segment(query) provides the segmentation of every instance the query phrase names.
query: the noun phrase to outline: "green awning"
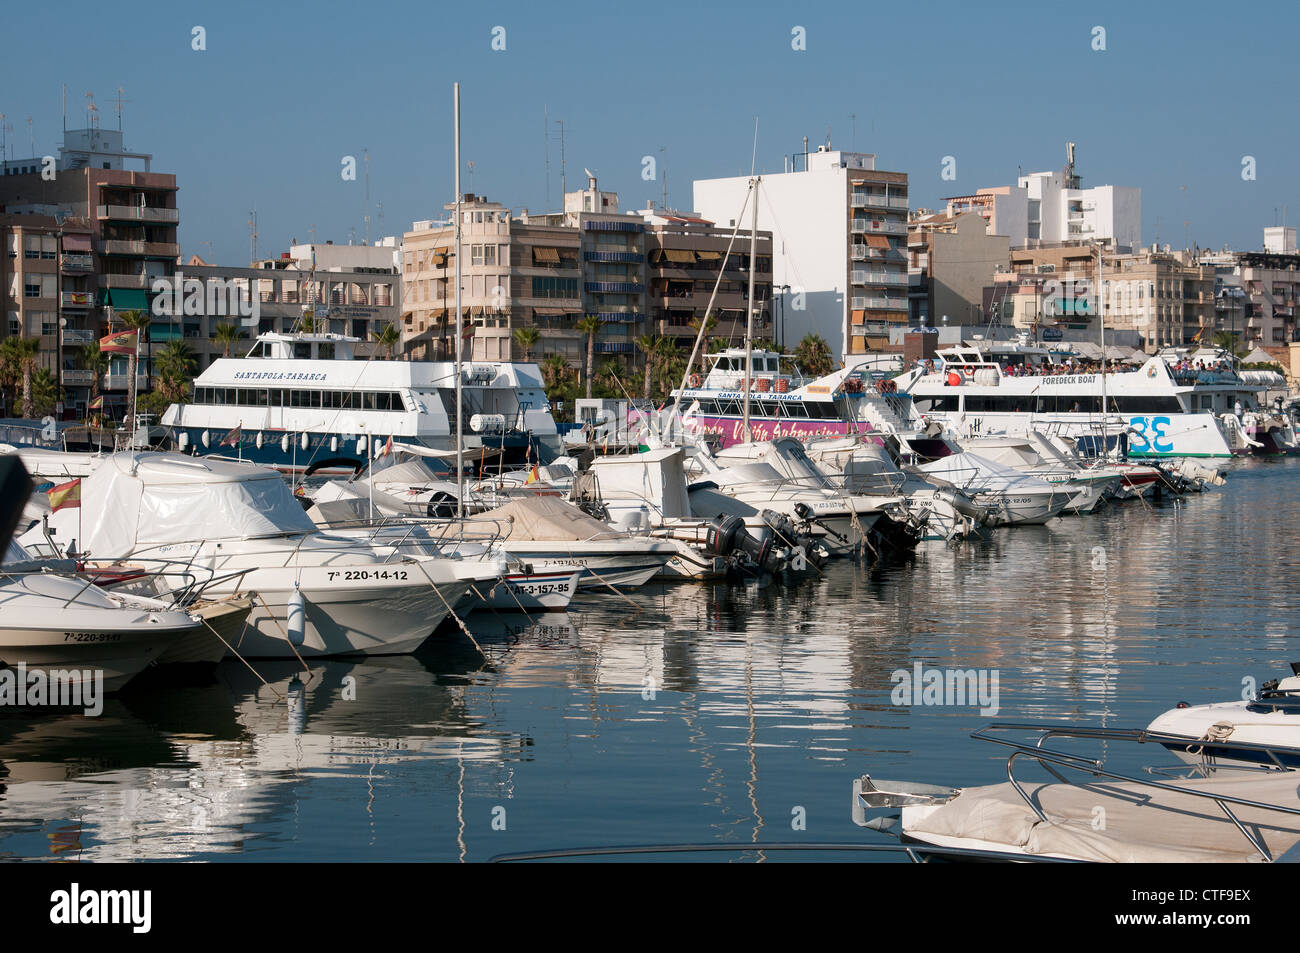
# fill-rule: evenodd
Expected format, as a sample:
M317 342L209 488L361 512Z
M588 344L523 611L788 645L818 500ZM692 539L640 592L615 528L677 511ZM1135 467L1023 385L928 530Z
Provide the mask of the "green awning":
M147 291L140 289L114 289L108 289L108 303L115 310L135 310L148 311L150 307L150 297Z

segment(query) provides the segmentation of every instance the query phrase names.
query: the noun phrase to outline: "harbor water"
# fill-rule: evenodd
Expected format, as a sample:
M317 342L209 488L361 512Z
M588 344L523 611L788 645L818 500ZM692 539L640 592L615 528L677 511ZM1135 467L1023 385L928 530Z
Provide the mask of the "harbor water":
M840 559L796 586L733 583L650 586L626 595L584 591L567 613L533 617L474 614L469 636L445 626L415 656L299 663L253 661L257 674L229 659L201 683L137 685L107 700L100 716L0 709L0 857L23 860L485 860L506 853L596 845L783 842L889 843L850 821L850 783L859 774L963 785L1004 780L1006 754L967 735L992 720L1140 727L1176 704L1238 699L1245 683L1283 676L1300 656L1294 602L1300 582L1300 459L1244 460L1229 467L1227 486L1174 501L1114 503L1094 516L989 532L986 540L923 543L910 561L871 567ZM996 683L996 714L978 704L929 704L897 687L920 668L977 671ZM814 857L739 851L698 857L746 862ZM1173 759L1155 748L1115 753L1129 767Z

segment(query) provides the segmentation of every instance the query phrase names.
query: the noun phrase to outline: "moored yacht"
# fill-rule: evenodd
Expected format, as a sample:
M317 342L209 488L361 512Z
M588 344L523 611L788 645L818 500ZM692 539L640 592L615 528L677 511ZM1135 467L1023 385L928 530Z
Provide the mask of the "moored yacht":
M217 359L195 379L193 401L171 405L161 419L176 449L195 455L214 455L256 462L290 472L355 469L389 439L439 449L455 449L457 367L455 363L354 359L355 337L317 333L261 334L244 357ZM537 364L477 362L461 367L465 444L474 453L491 448L521 460L553 457L559 446L557 432Z
M1104 437L1111 445L1123 438L1130 458L1228 457L1252 450L1235 410L1253 406L1268 384L1253 382L1225 367L1176 368L1160 356L1152 356L1135 368L1101 373L1078 364L1068 352L1019 343L972 341L939 350L934 361L922 363L896 378L898 390L910 394L917 412L966 435L1017 434L1033 429L1094 442Z

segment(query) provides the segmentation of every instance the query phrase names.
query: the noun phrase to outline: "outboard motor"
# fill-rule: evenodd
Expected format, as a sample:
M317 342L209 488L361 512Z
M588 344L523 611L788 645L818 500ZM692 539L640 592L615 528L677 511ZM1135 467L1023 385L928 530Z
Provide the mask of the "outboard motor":
M773 553L772 540L755 538L746 528L743 517L732 515L713 519L708 525L705 549L708 554L725 558L739 554L745 556L758 568L767 572L775 572L781 568L781 560Z
M764 509L761 514L763 520L772 531L777 541L787 548L790 556L796 555L796 551L801 550L807 562L820 569L829 555L807 529L800 529L789 516L772 510ZM813 522L813 512L801 502L795 505L796 514L807 524ZM792 560L792 564L785 568L796 568L793 564L798 560Z

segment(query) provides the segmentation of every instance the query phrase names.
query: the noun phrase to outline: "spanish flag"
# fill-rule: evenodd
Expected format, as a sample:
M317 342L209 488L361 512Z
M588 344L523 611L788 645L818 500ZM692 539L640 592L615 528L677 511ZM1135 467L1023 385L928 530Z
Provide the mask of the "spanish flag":
M382 448L381 456L385 456L390 455L393 451L393 439L390 434Z
M92 400L88 405L88 410L100 410L103 406L103 398L102 395Z
M51 513L66 507L81 507L81 479L79 478L62 484L57 485L48 490L47 494L51 507Z
M1199 342L1209 325L1203 325L1197 333L1191 340L1192 344L1193 343Z
M138 346L139 334L137 330L128 330L111 334L101 338L99 343L101 352L130 354L136 352Z
M538 466L534 465L529 472L529 474L525 481L525 485L529 485L540 480Z
M227 433L218 446L225 446L236 447L239 445L242 435L242 422Z

